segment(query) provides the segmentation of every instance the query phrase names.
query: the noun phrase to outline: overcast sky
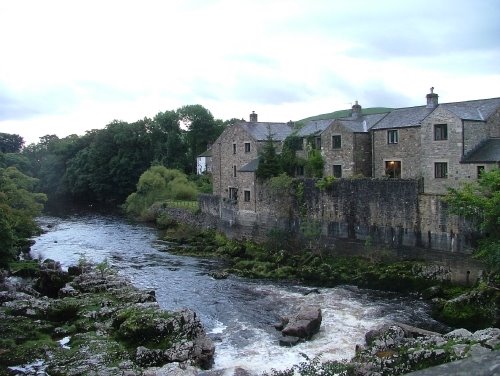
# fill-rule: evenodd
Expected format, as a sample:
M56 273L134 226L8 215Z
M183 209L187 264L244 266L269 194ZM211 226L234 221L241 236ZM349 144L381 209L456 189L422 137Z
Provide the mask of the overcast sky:
M163 1L89 0L0 0L0 132L20 134L29 144L45 134L56 134L61 137L104 126L115 119L131 122L189 104L201 104L219 119L246 118L253 109L262 121L286 122L350 107L356 99L364 107L401 107L422 105L432 85L442 102L500 97L500 0L430 0L407 1L365 0L168 0Z

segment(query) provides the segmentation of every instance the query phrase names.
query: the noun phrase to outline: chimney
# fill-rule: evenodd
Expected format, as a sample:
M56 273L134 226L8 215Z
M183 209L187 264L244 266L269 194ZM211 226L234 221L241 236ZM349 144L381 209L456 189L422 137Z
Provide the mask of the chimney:
M362 114L362 107L359 105L357 99L352 107L352 112L351 116L354 118L357 118L361 116Z
M438 94L434 93L434 87L431 87L430 89L430 93L426 95L427 103L426 107L430 109L433 109L437 107L438 105Z
M258 115L254 112L256 111L252 111L252 113L250 115L250 122L257 122L258 120Z

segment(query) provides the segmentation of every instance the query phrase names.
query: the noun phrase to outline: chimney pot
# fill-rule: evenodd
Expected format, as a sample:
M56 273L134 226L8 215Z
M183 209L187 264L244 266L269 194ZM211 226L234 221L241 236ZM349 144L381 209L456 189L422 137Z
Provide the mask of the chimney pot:
M361 105L359 105L357 100L356 100L354 105L352 106L352 110L351 115L353 118L357 118L361 116L362 114L362 109Z
M433 109L437 107L439 103L438 100L438 94L434 93L434 87L431 87L430 89L430 93L426 95L427 103L426 107L430 109Z
M258 115L254 112L256 111L252 111L252 113L250 115L250 122L257 122L258 120Z

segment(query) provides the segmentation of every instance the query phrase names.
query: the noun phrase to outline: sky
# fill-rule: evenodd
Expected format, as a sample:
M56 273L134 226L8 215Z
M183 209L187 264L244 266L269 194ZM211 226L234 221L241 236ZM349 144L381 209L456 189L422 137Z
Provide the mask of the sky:
M87 130L103 128L115 119L131 122L190 104L201 104L218 119L245 118L254 110L261 121L285 122L348 108L357 100L363 107L403 107L423 105L430 88L434 87L441 103L485 98L500 97L500 1L496 0L242 0L96 0L0 0L0 132L20 134L28 144L49 133L64 137L70 134L84 135Z

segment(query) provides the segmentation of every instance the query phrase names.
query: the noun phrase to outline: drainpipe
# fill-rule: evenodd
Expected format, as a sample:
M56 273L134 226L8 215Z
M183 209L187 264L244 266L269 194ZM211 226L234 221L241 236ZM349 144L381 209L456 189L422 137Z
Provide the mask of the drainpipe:
M371 162L372 178L375 178L375 157L374 138L374 133L375 132L371 131L371 150L372 158Z
M465 133L464 124L464 119L461 120L462 126L462 158L461 158L462 160L465 154L465 136L464 131Z
M222 173L221 164L222 166L221 159L221 142L218 143L219 146L219 150L218 148L219 154L219 218L222 219Z

